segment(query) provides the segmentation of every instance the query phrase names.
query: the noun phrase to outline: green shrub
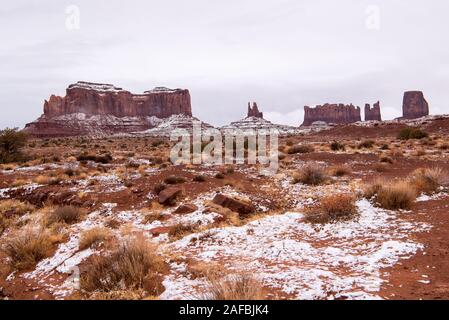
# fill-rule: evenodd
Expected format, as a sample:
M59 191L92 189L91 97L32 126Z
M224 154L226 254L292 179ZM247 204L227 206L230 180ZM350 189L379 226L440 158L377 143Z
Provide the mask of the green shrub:
M399 140L422 139L426 138L429 136L428 133L416 128L405 128L401 130L398 136Z
M22 152L22 148L26 145L27 141L27 134L24 132L17 129L10 129L9 128L0 131L0 163L21 162L26 161L26 157Z

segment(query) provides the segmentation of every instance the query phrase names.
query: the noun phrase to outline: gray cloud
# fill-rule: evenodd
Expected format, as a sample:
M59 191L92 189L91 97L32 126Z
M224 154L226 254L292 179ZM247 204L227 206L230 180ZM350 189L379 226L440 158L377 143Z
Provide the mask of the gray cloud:
M113 83L138 93L156 86L183 87L191 89L195 116L213 124L220 125L244 117L247 101L257 101L268 117L275 121L293 124L302 120L302 106L330 102L354 103L362 106L380 99L387 119L401 115L402 91L413 89L423 90L431 105L431 113L448 113L449 47L442 37L449 25L446 15L449 10L449 3L444 0L435 0L431 2L392 0L323 0L281 1L277 0L215 1L200 0L138 1L90 1L22 0L3 2L0 11L0 27L2 38L2 50L0 54L0 103L3 109L0 127L23 125L41 115L43 101L53 93L63 94L67 85L79 80ZM65 28L66 7L73 4L80 8L80 30L70 31ZM380 30L366 29L366 7L376 4L380 10Z

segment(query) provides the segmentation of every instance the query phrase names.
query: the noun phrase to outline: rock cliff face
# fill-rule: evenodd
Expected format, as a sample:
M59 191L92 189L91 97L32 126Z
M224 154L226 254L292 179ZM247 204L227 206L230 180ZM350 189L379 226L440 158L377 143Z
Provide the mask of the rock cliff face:
M311 126L315 122L324 122L328 124L347 124L356 122L361 121L361 112L360 107L357 107L351 104L350 105L338 104L327 104L314 107L304 106L305 113L304 122L301 126Z
M69 86L66 91L66 97L61 97L53 95L44 104L44 114L36 121L27 125L25 130L35 136L43 137L80 135L104 132L105 134L124 132L131 132L149 129L157 124L158 119L164 119L174 115L192 116L190 94L188 90L178 89L173 90L161 87L156 88L150 91L146 91L142 94L133 94L127 91L109 84L100 84L84 82L79 82Z
M372 108L371 108L370 104L366 104L365 107L365 121L382 121L380 105L380 104L379 100L378 102L374 104Z
M423 92L419 91L409 91L404 93L403 104L403 119L415 119L423 117L429 115L429 107L428 103L424 97Z
M248 112L247 117L263 118L263 113L259 111L257 104L257 103L254 102L252 108L250 103L248 103Z

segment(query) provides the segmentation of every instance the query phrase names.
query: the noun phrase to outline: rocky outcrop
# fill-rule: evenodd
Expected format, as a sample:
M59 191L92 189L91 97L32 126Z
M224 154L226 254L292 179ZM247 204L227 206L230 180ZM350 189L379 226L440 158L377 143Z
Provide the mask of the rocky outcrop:
M380 104L379 100L378 102L374 104L372 108L371 108L370 104L366 104L365 107L365 121L382 121L380 105Z
M415 119L423 117L429 115L429 107L428 103L424 97L423 92L419 91L409 91L404 93L403 104L403 119Z
M66 91L66 97L61 97L53 95L44 104L44 114L36 121L27 125L25 130L32 135L40 137L84 135L89 134L129 132L140 131L151 128L160 123L160 119L164 119L174 115L192 116L190 94L188 90L178 89L173 90L161 87L156 88L150 91L146 91L142 94L133 94L127 91L109 84L100 84L84 82L79 82L69 86Z
M252 107L251 108L251 103L248 103L248 112L247 116L248 118L252 117L259 118L263 118L263 113L259 111L257 104L257 103L254 102Z
M328 124L348 124L357 122L361 120L361 112L360 107L357 107L351 104L350 105L338 104L327 104L323 105L319 105L315 107L311 107L307 106L304 107L305 113L304 121L302 126L310 126L316 122L324 122Z

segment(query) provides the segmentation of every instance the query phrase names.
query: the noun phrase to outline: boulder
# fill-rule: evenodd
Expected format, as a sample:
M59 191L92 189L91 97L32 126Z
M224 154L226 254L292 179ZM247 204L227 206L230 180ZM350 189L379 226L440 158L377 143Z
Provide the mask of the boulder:
M222 194L217 194L213 200L213 204L214 203L220 206L228 209L239 214L239 216L244 217L256 211L255 207L251 204L241 200L233 198L230 197Z
M185 204L180 206L172 213L177 214L186 214L194 212L198 210L198 208L196 205L192 204Z
M159 193L158 198L159 203L165 205L174 205L176 201L176 198L182 193L182 189L178 187L173 187L165 189Z

